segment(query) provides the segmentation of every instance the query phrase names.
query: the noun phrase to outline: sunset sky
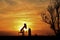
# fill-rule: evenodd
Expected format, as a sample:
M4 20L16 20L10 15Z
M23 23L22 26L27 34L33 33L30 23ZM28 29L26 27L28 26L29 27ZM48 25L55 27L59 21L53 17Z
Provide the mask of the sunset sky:
M40 14L42 11L46 11L46 9L48 5L50 2L50 0L0 0L0 31L8 32L9 31L15 31L19 32L19 30L24 24L25 22L27 24L28 28L31 28L33 32L33 34L43 35L47 34L45 35L53 35L54 33L50 27L50 25L43 22L41 17ZM34 32L33 30L38 30ZM35 32L36 32L36 33L35 34Z

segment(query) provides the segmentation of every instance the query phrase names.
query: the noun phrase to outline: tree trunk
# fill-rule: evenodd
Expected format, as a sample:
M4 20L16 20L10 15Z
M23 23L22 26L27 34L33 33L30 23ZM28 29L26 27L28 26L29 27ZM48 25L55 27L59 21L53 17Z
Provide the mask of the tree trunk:
M56 32L54 22L51 24L51 27L54 31L56 35Z
M57 7L56 10L57 14L58 26L58 31L59 29L59 15L58 11L59 7Z
M58 11L59 7L56 8L57 16L58 24L57 22L58 26L58 29L56 35L59 35L60 32L59 27L59 12Z

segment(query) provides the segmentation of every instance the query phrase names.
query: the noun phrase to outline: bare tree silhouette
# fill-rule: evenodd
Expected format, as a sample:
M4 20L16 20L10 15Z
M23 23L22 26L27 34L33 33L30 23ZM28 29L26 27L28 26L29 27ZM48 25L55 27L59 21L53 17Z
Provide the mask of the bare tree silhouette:
M47 11L50 13L51 19L50 23L51 27L54 31L56 34L55 26L56 16L54 14L54 8L52 6L48 6Z
M51 30L52 28L57 36L57 33L60 33L59 26L59 12L60 4L60 0L53 0L53 4L55 5L48 5L47 11L49 12L50 16L46 15L46 12L42 13L41 12L41 16L44 22L51 25ZM55 29L55 23L57 19L57 24L58 26L57 25L58 30ZM56 15L54 15L55 13L54 14L55 11L56 9ZM52 4L52 3L51 2L51 4ZM49 17L49 18L48 19L48 17Z

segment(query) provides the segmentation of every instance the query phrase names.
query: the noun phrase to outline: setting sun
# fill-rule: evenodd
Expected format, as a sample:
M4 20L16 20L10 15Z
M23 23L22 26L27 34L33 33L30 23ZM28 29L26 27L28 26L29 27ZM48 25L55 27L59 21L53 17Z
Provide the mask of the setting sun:
M28 31L28 27L26 30L24 27L24 31Z
M29 29L28 28L33 28L31 27L33 26L31 21L30 23L29 20L25 19L27 20L22 19L19 21L20 20L16 21L14 21L18 23L16 29L16 30L20 31L20 30L24 25L25 22L27 26L27 28L27 29L23 29L26 31Z

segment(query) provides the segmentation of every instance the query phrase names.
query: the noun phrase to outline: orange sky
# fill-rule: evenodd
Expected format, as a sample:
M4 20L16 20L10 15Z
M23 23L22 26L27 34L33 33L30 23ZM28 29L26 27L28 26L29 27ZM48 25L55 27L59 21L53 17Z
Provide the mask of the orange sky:
M49 24L47 24L43 22L42 21L42 17L41 19L40 13L46 9L48 4L49 4L50 1L48 0L0 0L0 31L19 31L19 29L22 25L23 27L24 22L26 22L28 26L29 27L33 30L31 31L36 30L38 30L43 31L41 32L43 33L36 31L36 33L34 32L33 31L33 35L34 33L37 34L37 32L38 32L38 36L39 35L43 34L44 36L44 32L46 35L48 32L49 36L50 34L53 35L53 32L50 28Z

